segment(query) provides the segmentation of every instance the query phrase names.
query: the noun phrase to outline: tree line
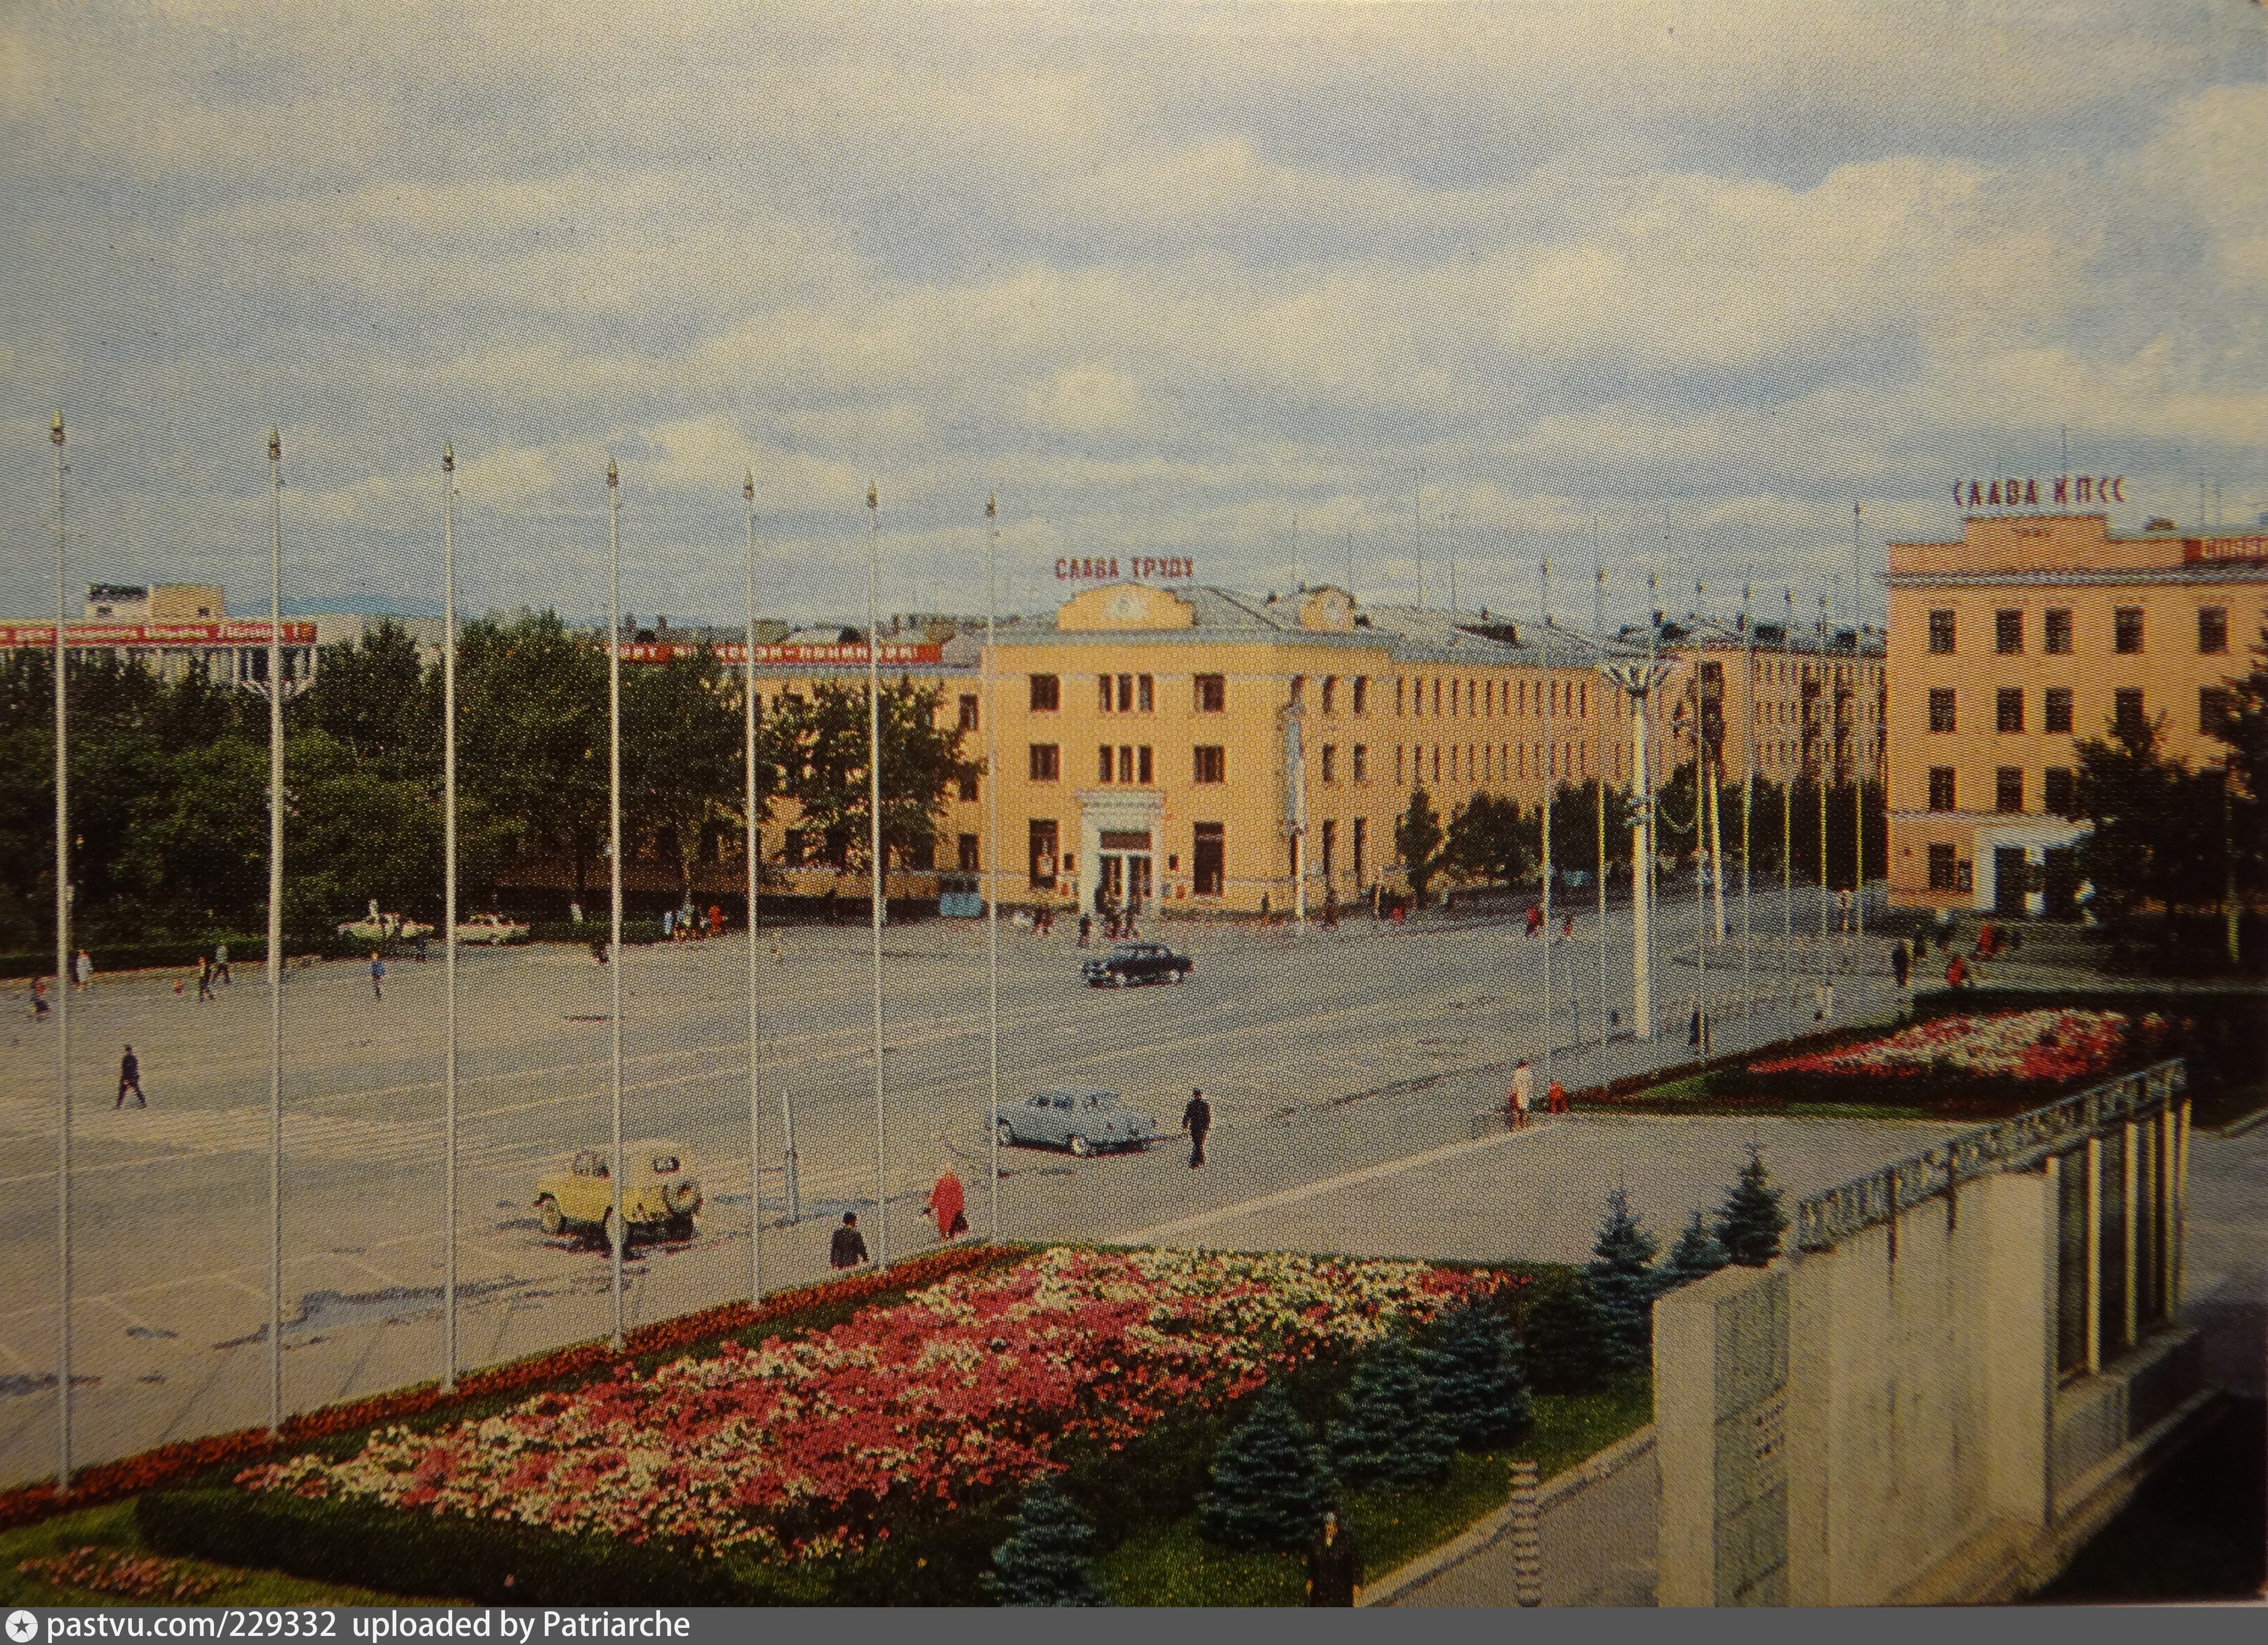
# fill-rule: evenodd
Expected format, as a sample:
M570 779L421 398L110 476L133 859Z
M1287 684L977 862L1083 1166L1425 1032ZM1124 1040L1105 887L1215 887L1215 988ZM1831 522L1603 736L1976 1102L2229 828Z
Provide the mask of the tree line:
M68 693L74 929L89 943L134 944L254 930L266 921L269 727L265 697L193 671L169 681L136 662L95 652L70 658ZM386 909L433 919L444 896L442 675L400 627L386 623L358 641L323 648L313 682L286 704L284 926L296 937L322 933L377 899ZM549 612L465 622L458 644L460 906L482 907L516 863L544 858L565 867L579 899L605 879L608 814L608 689L606 650ZM671 661L622 669L622 782L626 857L661 864L687 895L698 864L737 855L747 817L741 676L705 647ZM867 694L862 679L762 701L755 751L760 821L784 801L799 805L809 856L863 872L868 853ZM53 943L54 722L52 653L21 650L0 663L0 951L23 951ZM978 776L958 728L939 716L943 688L900 677L880 694L885 864L929 864L951 789Z

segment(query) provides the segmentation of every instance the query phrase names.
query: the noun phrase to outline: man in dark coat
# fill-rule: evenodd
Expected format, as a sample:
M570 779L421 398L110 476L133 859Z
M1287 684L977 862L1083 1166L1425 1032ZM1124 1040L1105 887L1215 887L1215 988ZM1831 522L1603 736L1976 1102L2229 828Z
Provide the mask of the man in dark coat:
M1311 1607L1352 1607L1359 1603L1361 1590L1361 1568L1359 1553L1351 1536L1340 1525L1336 1513L1326 1513L1322 1525L1310 1545L1307 1556L1307 1605Z
M833 1232L830 1247L830 1266L836 1270L849 1269L865 1263L871 1259L862 1235L858 1229L856 1212L844 1212L842 1225Z
M1896 985L1902 990L1908 986L1911 974L1911 959L1904 942L1894 942L1891 957Z
M1211 1111L1200 1089L1195 1089L1182 1117L1182 1129L1191 1137L1192 1147L1189 1165L1193 1170L1204 1164L1204 1144L1211 1122Z

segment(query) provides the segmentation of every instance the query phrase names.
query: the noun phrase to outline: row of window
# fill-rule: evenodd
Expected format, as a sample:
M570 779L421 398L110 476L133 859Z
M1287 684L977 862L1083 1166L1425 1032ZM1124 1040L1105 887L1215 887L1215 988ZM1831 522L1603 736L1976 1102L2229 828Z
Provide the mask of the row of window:
M2049 814L2068 817L2077 815L2076 774L2071 767L2052 767L2043 769L2041 790L2041 809ZM2022 813L2026 809L2026 775L2023 767L2005 766L1995 768L1993 810L2000 813ZM1927 773L1928 809L1933 811L1954 811L1960 809L1955 768L1948 767L1933 767Z
M2205 687L2198 690L2198 732L2213 736L2226 727L2235 709L2234 694L2227 687ZM2053 735L2074 732L2073 691L2068 687L2048 687L2043 694L2041 731ZM2021 734L2027 731L2026 693L2021 688L2005 687L1994 691L1994 719L1996 733ZM2121 732L2138 731L2146 723L2144 694L2140 688L2119 688L2113 692L2113 725ZM1928 730L1933 733L1953 733L1958 731L1957 697L1954 688L1940 687L1928 692Z
M2139 654L2145 650L2145 613L2140 606L2120 606L2112 611L2112 650L2118 654ZM2197 650L2202 654L2226 654L2228 649L2228 615L2227 606L2205 606L2197 610ZM2026 650L2027 613L2021 608L2007 608L1994 612L1994 651L2001 655L2021 655ZM2071 608L2047 608L2043 614L2043 650L2048 654L2066 655L2075 651L2074 613ZM1950 609L1933 609L1928 613L1927 650L1933 654L1953 655L1957 650L1956 613Z
M1424 716L1430 711L1435 716L1555 716L1579 718L1588 716L1587 680L1513 681L1403 679L1395 679L1395 715ZM1144 672L1097 675L1097 709L1105 714L1152 713L1157 709L1156 676ZM1226 677L1219 673L1192 676L1192 712L1226 712ZM1053 673L1027 676L1028 702L1031 712L1057 712L1062 707L1062 678ZM1359 716L1368 713L1369 677L1355 677L1347 681L1350 712ZM1341 679L1327 676L1320 684L1320 708L1325 716L1337 713ZM976 698L961 698L961 729L976 729ZM1305 676L1292 680L1292 701L1300 704L1305 696Z
M1524 744L1395 746L1395 783L1497 781L1550 775L1546 745ZM1152 785L1157 775L1152 745L1101 745L1097 746L1096 772L1099 784ZM1217 745L1192 747L1191 782L1199 786L1226 782L1226 749ZM1062 780L1061 746L1055 744L1028 745L1028 778L1035 783ZM1557 771L1563 779L1590 775L1590 748L1580 742L1561 745ZM1327 744L1318 751L1321 783L1334 786L1340 779L1339 746ZM1350 747L1346 777L1356 784L1370 781L1366 745ZM976 797L973 778L963 782L962 799Z

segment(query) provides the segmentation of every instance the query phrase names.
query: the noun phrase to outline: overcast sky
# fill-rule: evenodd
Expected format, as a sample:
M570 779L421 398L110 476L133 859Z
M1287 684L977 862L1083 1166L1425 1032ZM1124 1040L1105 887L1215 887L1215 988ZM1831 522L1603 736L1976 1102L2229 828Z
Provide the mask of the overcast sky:
M880 483L885 610L982 607L984 496L999 493L1008 605L1051 606L1059 554L1193 554L1204 581L1268 590L1307 577L1352 582L1364 599L1411 598L1417 468L1422 467L1428 603L1445 603L1453 553L1462 605L1529 612L1546 553L1569 615L1587 617L1595 542L1619 611L1658 569L1668 606L1736 602L1743 578L1808 599L1852 571L1852 503L1865 540L1955 532L1955 479L2058 473L2067 424L2073 472L2128 475L2121 528L2161 514L2253 521L2268 504L2268 12L2246 0L2057 5L1788 4L896 5L104 4L11 5L1 18L0 615L52 609L51 410L70 422L70 580L219 580L235 610L265 603L268 424L284 431L287 601L302 610L437 596L441 441L460 456L460 557L468 606L605 610L605 460L622 464L623 606L688 621L740 613L740 474L755 470L764 608L794 615L864 613L865 483Z

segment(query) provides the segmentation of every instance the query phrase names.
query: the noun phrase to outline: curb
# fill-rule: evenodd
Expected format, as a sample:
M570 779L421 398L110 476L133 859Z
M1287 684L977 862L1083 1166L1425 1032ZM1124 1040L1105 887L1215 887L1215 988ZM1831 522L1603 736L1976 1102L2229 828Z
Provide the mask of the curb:
M1512 1531L1513 1507L1509 1502L1452 1539L1365 1587L1363 1607L1391 1605L1438 1576L1486 1550ZM1539 1515L1653 1452L1656 1436L1654 1425L1651 1423L1557 1474L1543 1485L1536 1500Z

